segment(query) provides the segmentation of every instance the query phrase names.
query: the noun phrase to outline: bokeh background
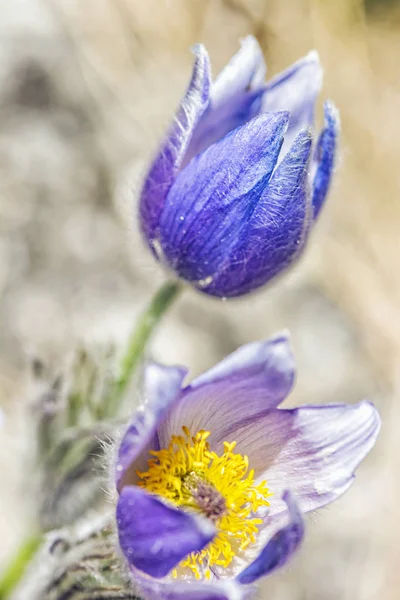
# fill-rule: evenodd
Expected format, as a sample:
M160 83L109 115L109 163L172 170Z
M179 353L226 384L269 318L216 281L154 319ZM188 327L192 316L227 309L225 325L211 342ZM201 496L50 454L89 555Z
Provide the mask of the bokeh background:
M343 126L341 152L334 188L303 261L288 275L253 297L226 303L186 291L158 331L152 349L158 361L189 364L194 375L243 343L267 336L285 327L290 330L300 373L290 403L374 400L381 412L384 426L376 448L359 470L356 484L340 501L308 519L307 539L301 552L287 569L265 582L260 598L279 600L396 600L400 590L400 436L400 68L400 5L399 1L325 0L84 0L0 0L0 405L4 412L4 425L0 433L0 562L6 561L24 535L36 503L26 463L31 430L26 408L30 400L26 364L34 355L61 369L77 343L100 344L126 341L138 314L164 277L142 246L134 217L140 178L186 85L192 60L189 47L200 40L209 48L215 74L238 48L238 40L251 32L260 40L271 76L316 47L326 71L323 97L331 97L340 108Z

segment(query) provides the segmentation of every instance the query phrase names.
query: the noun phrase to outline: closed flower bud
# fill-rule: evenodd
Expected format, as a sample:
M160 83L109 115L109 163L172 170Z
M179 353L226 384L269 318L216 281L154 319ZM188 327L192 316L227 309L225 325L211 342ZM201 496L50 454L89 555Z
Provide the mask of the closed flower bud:
M315 219L324 203L333 173L339 125L337 111L331 103L325 103L325 125L317 141L313 131L315 101L321 86L322 72L317 55L314 51L266 84L264 78L266 69L260 49L255 39L249 36L244 41L241 48L215 81L211 81L208 53L201 45L195 48L196 58L190 83L165 141L161 147L145 179L140 198L140 223L143 235L156 258L174 273L204 293L221 297L240 296L264 285L291 265L304 249Z

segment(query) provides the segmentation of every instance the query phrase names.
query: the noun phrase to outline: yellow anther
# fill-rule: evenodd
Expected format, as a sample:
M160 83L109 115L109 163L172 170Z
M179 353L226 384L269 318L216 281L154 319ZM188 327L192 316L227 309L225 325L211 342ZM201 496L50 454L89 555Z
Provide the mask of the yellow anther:
M224 442L221 456L210 450L208 439L212 432L201 430L192 437L188 427L182 426L183 436L172 436L168 447L157 451L151 451L152 458L148 461L148 468L147 472L137 471L139 479L138 485L157 495L164 497L176 505L201 512L213 521L217 529L217 534L213 541L201 551L188 555L180 564L180 568L188 568L198 580L203 576L208 580L211 576L211 566L228 567L232 561L238 548L243 550L256 540L255 536L262 521L254 515L258 509L269 505L268 499L271 495L265 481L255 485L254 470L248 470L249 464L248 457L233 453L237 442ZM177 578L177 569L173 569L172 576Z

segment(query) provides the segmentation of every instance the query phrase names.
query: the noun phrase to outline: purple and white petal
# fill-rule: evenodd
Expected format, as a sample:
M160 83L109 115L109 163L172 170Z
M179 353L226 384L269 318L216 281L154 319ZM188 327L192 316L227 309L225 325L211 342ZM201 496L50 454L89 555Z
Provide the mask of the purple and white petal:
M147 452L150 449L158 448L157 428L166 417L169 410L180 394L182 384L187 372L185 368L169 367L156 364L151 364L146 367L144 375L144 386L145 400L135 413L132 421L122 438L118 451L115 476L118 490L122 489L123 485L135 482L137 478L135 474L135 470L143 468L148 457Z
M254 591L250 586L243 587L234 581L229 581L215 580L211 582L205 581L185 580L187 581L168 579L160 580L148 577L134 569L133 576L139 592L148 600L249 600L253 597Z
M285 399L292 387L295 375L294 360L286 333L266 341L250 343L240 348L204 374L196 378L184 391L181 398L172 409L168 418L159 430L159 438L161 446L167 445L173 434L181 434L182 425L189 427L193 434L202 429L211 430L210 444L230 440L239 423L253 423L267 410L277 406Z
M164 206L164 202L170 188L173 183L180 168L192 136L201 116L208 106L211 82L210 64L208 54L203 46L199 45L193 49L196 56L191 80L166 139L154 161L148 173L142 190L139 211L140 223L143 234L153 253L157 255L157 246L159 221Z
M262 112L288 110L290 114L289 126L283 149L283 154L290 147L295 137L300 130L313 126L315 113L315 105L317 97L321 90L323 77L323 71L317 51L313 51L270 80L267 84L262 104Z
M308 169L311 150L311 134L305 130L297 136L291 148L275 171L262 193L258 203L249 220L245 236L233 247L226 251L224 263L208 285L200 289L211 295L233 297L247 293L265 284L292 264L304 248L307 240L312 216L311 212L311 197L309 192Z
M243 92L221 105L215 108L211 103L205 112L194 132L191 142L182 165L183 168L194 156L199 154L223 138L232 131L243 125L255 117L259 114L262 100L263 90L260 89Z
M261 107L266 69L262 51L256 39L252 36L248 36L242 42L241 48L225 67L211 87L210 101L206 111L204 112L194 133L188 150L186 154L184 164L187 164L192 157L220 139L258 114Z
M287 491L283 495L283 500L287 505L290 519L289 524L277 531L253 562L237 576L237 581L241 584L251 584L286 564L299 547L304 537L304 523L301 513L291 492Z
M167 197L160 223L161 243L165 260L178 275L191 282L201 282L218 272L231 248L245 235L250 218L275 167L288 121L288 113L282 112L259 116L234 131L193 158L177 177Z
M170 505L165 504L155 496L136 486L125 486L122 491L118 501L116 518L118 527L119 544L129 564L150 576L158 578L166 576L184 557L193 552L202 550L215 536L215 529L210 520L180 510Z
M273 527L277 522L276 515L285 510L284 504L280 499L282 492L288 488L294 493L302 512L309 512L332 502L346 491L353 483L355 470L374 445L380 428L380 419L377 411L371 403L364 401L355 405L334 405L303 407L291 410L275 409L267 413L256 422L238 429L233 437L237 442L236 451L248 455L250 464L258 481L266 479L273 494L266 524Z
M232 58L224 68L212 84L211 101L214 106L220 106L237 95L246 90L254 90L263 86L266 73L266 67L262 51L255 37L249 35L241 41L241 48Z
M314 174L313 178L312 203L313 205L314 219L317 218L326 198L334 171L337 147L340 130L340 121L339 114L334 104L330 102L326 102L324 106L325 124L324 128L321 133L316 146L313 167Z

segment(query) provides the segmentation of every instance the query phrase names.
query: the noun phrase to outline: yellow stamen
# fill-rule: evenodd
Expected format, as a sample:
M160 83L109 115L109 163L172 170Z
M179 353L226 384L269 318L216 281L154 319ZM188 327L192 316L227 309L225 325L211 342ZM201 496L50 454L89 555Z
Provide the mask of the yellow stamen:
M256 541L256 535L262 520L253 515L259 508L270 505L267 498L271 496L265 481L255 485L253 469L249 471L248 457L233 452L237 442L224 442L223 446L224 450L221 456L210 450L208 439L210 432L202 430L192 437L188 427L182 426L184 436L172 436L169 447L149 453L154 457L148 461L148 471L137 473L140 479L138 485L151 492L167 499L176 505L200 512L214 522L218 533L212 542L201 551L192 553L180 563L180 567L189 568L197 578L211 576L210 568L214 566L228 567L239 550L243 550ZM177 577L177 570L173 569L172 576Z

